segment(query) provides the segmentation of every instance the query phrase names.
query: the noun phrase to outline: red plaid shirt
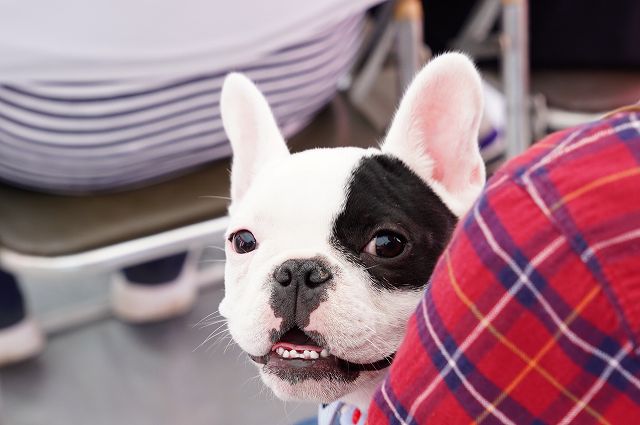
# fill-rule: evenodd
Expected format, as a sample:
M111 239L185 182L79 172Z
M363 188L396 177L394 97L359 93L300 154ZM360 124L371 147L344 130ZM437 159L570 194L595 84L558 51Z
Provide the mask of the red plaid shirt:
M482 197L459 224L432 277L431 284L408 325L408 332L388 375L369 408L369 424L458 424L467 423L542 424L569 423L640 424L640 348L640 108L631 109L606 119L549 136L498 172L488 183Z

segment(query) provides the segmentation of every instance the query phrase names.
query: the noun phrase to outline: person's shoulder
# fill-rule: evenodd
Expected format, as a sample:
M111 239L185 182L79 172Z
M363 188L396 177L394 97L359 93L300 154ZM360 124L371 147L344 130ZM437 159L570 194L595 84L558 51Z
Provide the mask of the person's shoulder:
M602 182L620 175L634 174L640 160L640 107L633 106L611 114L602 119L553 133L532 145L527 151L503 165L486 184L487 191L500 192L513 185L521 187L525 193L536 198L539 204L544 210L544 204L560 202L568 194L585 187L598 186ZM555 205L548 205L549 209Z
M597 121L590 122L553 133L535 143L524 153L508 162L495 174L496 178L519 180L558 169L568 170L574 165L579 166L582 171L589 171L585 168L591 164L597 164L602 163L604 153L609 158L616 156L624 157L634 153L638 156L638 143L630 146L630 142L640 142L640 106L635 105L610 114Z

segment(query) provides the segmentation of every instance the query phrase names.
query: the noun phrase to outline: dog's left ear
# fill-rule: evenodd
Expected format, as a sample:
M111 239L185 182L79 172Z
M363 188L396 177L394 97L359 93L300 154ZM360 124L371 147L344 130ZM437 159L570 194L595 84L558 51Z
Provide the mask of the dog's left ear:
M383 152L391 154L399 158L432 187L454 214L461 216L468 210L479 194L484 184L485 170L478 146L478 133L483 110L483 97L480 77L473 63L464 54L450 53L435 57L418 73L404 95L382 147Z
M231 177L231 197L234 202L240 201L246 192L255 176L264 165L272 160L288 156L289 152L269 106L265 98L256 86L244 75L236 73L231 73L225 79L222 90L220 102L220 108L224 128L232 146L233 154Z

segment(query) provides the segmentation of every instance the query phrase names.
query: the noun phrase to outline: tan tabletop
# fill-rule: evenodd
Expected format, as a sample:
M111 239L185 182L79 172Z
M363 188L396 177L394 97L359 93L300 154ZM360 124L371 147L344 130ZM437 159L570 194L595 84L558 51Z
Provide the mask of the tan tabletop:
M640 72L636 71L575 70L556 70L552 71L537 71L532 73L531 77L532 93L541 93L545 96L549 105L553 107L572 111L588 113L602 113L626 105L637 103L640 99Z

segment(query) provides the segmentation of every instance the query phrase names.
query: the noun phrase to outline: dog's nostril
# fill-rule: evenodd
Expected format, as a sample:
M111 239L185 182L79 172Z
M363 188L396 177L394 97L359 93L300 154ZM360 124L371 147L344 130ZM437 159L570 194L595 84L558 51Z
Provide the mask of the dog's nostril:
M323 267L319 266L312 269L307 275L306 283L311 286L319 285L331 279L332 275L328 270Z
M274 274L274 278L277 282L283 286L287 286L291 283L292 279L292 275L291 270L287 267L281 266L276 270Z

